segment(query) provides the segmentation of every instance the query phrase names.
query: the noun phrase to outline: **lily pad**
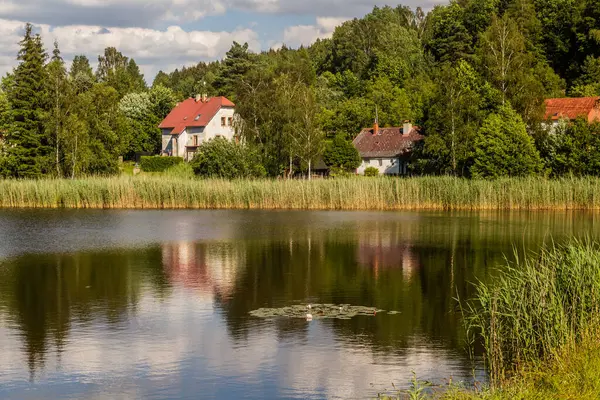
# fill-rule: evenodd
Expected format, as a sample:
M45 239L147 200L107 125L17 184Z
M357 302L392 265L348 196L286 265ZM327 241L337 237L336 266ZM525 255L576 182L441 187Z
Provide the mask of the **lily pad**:
M284 317L291 318L299 318L306 319L310 313L313 319L350 319L356 316L374 316L378 313L386 311L371 307L361 306L325 304L312 304L310 305L296 305L279 308L261 308L250 312L251 316L262 318Z

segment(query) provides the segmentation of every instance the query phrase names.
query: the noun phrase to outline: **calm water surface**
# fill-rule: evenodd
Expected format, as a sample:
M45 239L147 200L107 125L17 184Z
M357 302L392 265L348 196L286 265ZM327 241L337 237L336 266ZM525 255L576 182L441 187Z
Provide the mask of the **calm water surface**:
M536 249L546 240L562 241L569 236L596 236L600 231L598 215L581 213L429 213L205 211L0 211L0 399L59 399L284 398L368 398L395 386L406 387L415 371L420 378L440 383L449 378L468 382L485 378L476 355L474 363L464 347L464 329L454 298L468 299L473 293L471 281L493 279L494 270L513 250ZM278 307L309 302L363 305L401 312L397 315L381 314L347 320L261 320L247 314L260 307Z

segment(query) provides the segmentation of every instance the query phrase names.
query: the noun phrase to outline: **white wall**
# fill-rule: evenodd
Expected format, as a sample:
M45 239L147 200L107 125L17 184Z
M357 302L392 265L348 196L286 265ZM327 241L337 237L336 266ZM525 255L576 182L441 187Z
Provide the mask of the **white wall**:
M217 136L221 136L229 140L233 140L235 133L234 127L229 124L229 118L234 118L235 110L229 107L224 107L218 111L206 127L192 127L188 128L178 136L170 134L171 130L167 129L163 129L162 142L162 151L170 151L173 156L186 157L186 146L190 146L194 145L193 136L198 136L198 143L199 145L206 141L213 139ZM178 144L177 154L175 154L173 146L175 137L177 138ZM226 125L224 128L221 124L221 117L226 117Z
M363 158L363 161L357 170L357 174L364 175L365 168L373 167L379 170L380 175L401 175L406 173L405 168L405 162L401 161L397 158ZM402 167L402 170L399 169Z
M208 141L209 140L214 138L218 135L223 137L229 140L233 140L235 132L234 127L229 125L229 118L233 118L235 112L233 108L226 107L220 109L206 127L204 131L204 140ZM222 116L226 118L226 126L224 127L221 126L221 120Z

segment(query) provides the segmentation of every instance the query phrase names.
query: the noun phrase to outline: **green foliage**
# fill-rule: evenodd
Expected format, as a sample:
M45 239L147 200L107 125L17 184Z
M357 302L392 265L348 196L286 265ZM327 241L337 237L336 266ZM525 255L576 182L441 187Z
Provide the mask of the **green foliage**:
M583 118L579 118L571 124L565 124L559 125L553 133L544 133L538 139L538 146L545 166L548 171L553 177L574 175L579 176L587 175L592 176L600 176L600 154L597 150L600 146L600 123L590 124Z
M143 171L148 172L163 172L173 167L183 163L183 158L179 157L172 157L150 156L142 156L140 159L140 166Z
M541 159L532 139L526 131L526 127L519 115L508 106L503 106L498 113L491 114L487 117L479 131L475 145L474 164L471 170L474 177L491 178L525 176L536 174L541 170Z
M367 167L364 172L364 175L367 177L375 177L379 175L379 171L377 168L373 167Z
M114 47L109 47L105 49L104 54L98 57L98 67L96 73L98 81L106 84L116 89L121 98L128 93L137 91L146 90L146 85L143 76L134 60L125 56Z
M254 55L250 53L248 43L241 44L234 42L227 54L219 73L219 79L216 80L217 84L216 87L219 93L228 97L235 101L236 101L236 90L240 84L242 78L247 72L251 70L254 65Z
M433 97L425 127L426 136L424 146L418 155L420 159L418 163L420 172L430 173L449 174L459 176L470 176L473 162L475 141L477 132L484 119L492 112L498 108L501 101L499 93L483 80L471 65L463 60L452 66L447 64L443 66L436 77L436 91Z
M7 98L10 106L5 137L7 155L5 164L9 175L18 178L37 178L48 172L51 167L50 154L51 150L49 138L44 127L48 111L47 73L44 65L47 58L39 35L32 35L32 24L27 24L24 38L20 43L20 50L18 56L19 64L14 70L10 85L7 89Z
M471 305L471 332L480 332L486 352L492 383L498 384L525 364L548 360L567 344L579 343L588 328L597 329L600 300L600 249L597 243L574 241L566 245L543 248L538 254L534 254L507 266L501 270L493 285L482 283L478 285L477 303Z
M332 142L328 144L323 155L323 158L327 166L344 171L349 172L354 170L359 167L362 161L358 152L352 143L345 139L342 135L339 135L334 138Z
M196 154L191 163L190 162L195 174L204 177L216 177L228 179L241 178L257 178L266 176L266 172L261 162L259 154L248 146L229 141L223 138L218 137L200 145Z

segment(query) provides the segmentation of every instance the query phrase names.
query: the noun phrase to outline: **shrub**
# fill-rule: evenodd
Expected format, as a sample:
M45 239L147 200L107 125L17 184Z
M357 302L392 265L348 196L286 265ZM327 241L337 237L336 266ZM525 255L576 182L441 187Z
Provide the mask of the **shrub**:
M364 174L365 176L370 177L375 177L379 175L379 171L377 168L373 167L369 167L365 169Z
M342 136L338 134L334 139L326 148L324 153L323 158L327 166L331 167L333 169L341 169L349 172L359 167L362 161L358 152L352 143L348 141Z
M540 172L542 165L541 159L532 139L527 132L525 124L520 117L509 105L502 107L497 114L491 114L487 117L479 131L476 139L474 164L471 170L473 177L480 178L493 178L506 177L529 176Z
M249 146L235 143L219 137L202 144L199 148L191 164L195 174L206 177L217 177L229 179L240 178L251 178L264 177L267 172L262 164L259 154Z
M169 168L179 164L183 163L183 158L179 157L173 157L151 156L142 156L140 162L140 166L143 171L148 172L163 172Z

